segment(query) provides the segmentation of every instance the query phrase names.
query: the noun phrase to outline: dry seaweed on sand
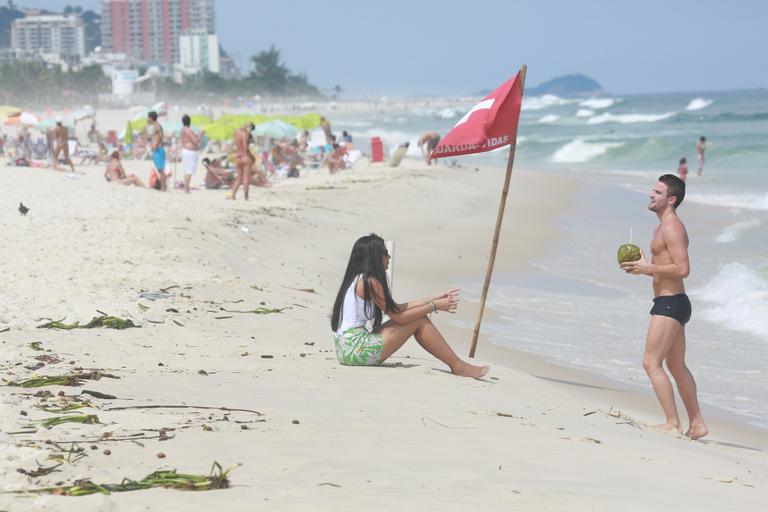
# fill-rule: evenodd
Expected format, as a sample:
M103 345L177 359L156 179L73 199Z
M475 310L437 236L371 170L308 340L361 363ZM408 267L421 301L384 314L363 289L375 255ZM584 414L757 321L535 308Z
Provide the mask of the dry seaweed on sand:
M63 463L56 464L52 466L44 467L38 463L38 468L34 470L26 470L22 468L17 468L17 472L18 472L32 478L36 478L50 474L56 471L61 471L56 468L61 466Z
M98 380L104 377L118 379L117 376L96 370L88 372L72 374L43 376L19 381L10 381L7 386L30 388L54 385L69 386L77 386L81 385L83 380Z
M98 417L95 415L68 415L64 416L57 416L43 420L40 423L44 428L49 429L57 425L65 423L97 424L100 423Z
M30 343L30 348L31 348L36 351L41 351L45 350L43 349L40 341L35 341Z
M39 325L38 328L65 330L80 329L107 328L121 330L129 328L135 328L139 327L131 320L109 315L103 313L99 316L94 317L86 324L80 325L79 320L67 325L63 322L66 317Z
M61 407L48 407L40 405L36 405L35 407L41 410L49 413L58 414L65 414L70 413L79 409L86 408L97 408L91 403L87 401L83 402L71 402Z
M275 314L279 314L290 307L275 308L261 307L261 306L251 310L230 310L222 308L220 309L226 312L233 313L251 313L260 315Z
M84 496L98 493L107 494L155 488L167 488L179 490L198 491L204 491L228 488L230 483L228 477L230 472L239 465L232 466L225 470L215 461L209 475L200 475L179 473L175 470L164 470L153 472L137 482L126 477L118 484L98 484L89 480L76 480L73 485L17 491L10 491L14 493L24 493L29 492L34 493L73 496Z

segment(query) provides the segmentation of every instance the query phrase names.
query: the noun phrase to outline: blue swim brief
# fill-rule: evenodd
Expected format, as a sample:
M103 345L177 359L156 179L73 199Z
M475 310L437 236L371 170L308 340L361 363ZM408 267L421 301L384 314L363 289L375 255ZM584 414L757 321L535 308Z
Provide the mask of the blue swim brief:
M166 153L163 147L159 147L153 151L152 156L153 162L155 167L157 171L164 171L166 162Z

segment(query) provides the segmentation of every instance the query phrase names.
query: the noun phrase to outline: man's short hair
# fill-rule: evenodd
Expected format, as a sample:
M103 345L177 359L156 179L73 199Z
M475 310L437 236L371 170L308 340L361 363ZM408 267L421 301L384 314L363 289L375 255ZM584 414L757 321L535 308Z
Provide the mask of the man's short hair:
M686 185L684 181L672 174L666 174L659 177L658 181L665 184L667 187L667 195L677 198L673 206L676 209L682 204L685 194Z
M148 118L149 118L154 121L156 121L158 116L156 111L150 111L148 114Z
M183 126L188 127L189 127L191 123L191 119L190 116L185 114L182 118L182 122Z
M701 136L700 139L701 143L702 142L706 141L706 137L705 136Z

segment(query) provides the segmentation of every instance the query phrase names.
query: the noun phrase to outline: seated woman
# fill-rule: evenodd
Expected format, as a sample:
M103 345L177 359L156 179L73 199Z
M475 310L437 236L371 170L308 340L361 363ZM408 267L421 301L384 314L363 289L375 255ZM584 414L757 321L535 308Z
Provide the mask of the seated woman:
M104 177L109 182L119 183L125 185L134 185L138 187L146 187L143 183L135 174L127 175L121 163L119 151L113 151L110 159L107 165Z
M347 148L338 144L334 143L333 146L333 151L329 155L326 160L326 164L330 172L334 174L339 171L346 168L346 164L344 158L347 152Z
M208 158L203 158L202 163L206 169L205 184L206 189L218 189L223 185L230 187L235 179L235 172L227 170L221 167L220 159L211 160Z
M488 366L476 366L462 361L451 348L428 316L438 311L455 312L459 301L459 290L455 289L432 297L400 304L395 303L390 293L385 272L389 265L389 256L383 239L374 234L359 238L354 244L344 277L333 307L331 326L335 334L335 347L338 360L341 364L378 366L393 354L413 335L423 348L450 367L452 374L465 377L482 378L489 370ZM382 324L382 313L388 314L390 320ZM366 329L366 322L373 320L372 330Z

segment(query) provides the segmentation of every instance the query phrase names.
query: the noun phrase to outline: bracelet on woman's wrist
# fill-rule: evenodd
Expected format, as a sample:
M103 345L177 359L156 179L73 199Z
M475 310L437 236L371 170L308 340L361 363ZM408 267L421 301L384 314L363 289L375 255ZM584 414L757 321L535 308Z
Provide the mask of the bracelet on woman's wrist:
M435 313L437 312L437 308L434 302L430 302L430 305L431 309L430 313Z

